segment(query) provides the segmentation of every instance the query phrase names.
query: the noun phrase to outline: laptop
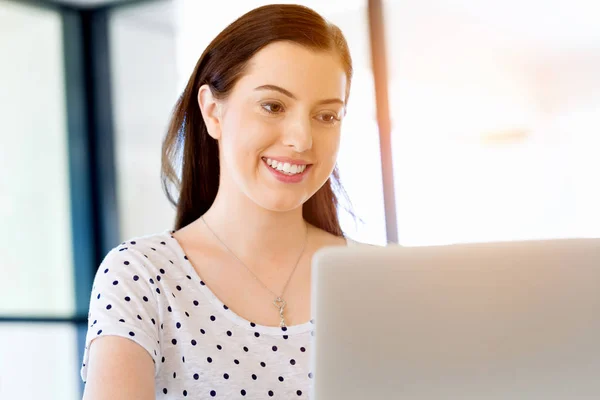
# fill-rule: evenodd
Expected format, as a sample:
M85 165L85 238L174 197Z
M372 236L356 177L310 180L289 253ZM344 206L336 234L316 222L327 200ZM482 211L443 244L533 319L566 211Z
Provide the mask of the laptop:
M312 310L315 326L311 364L313 375L312 400L344 399L349 400L402 399L420 400L457 399L528 399L551 400L600 399L600 239L563 239L531 241L467 244L406 248L394 245L386 247L362 246L328 248L320 250L313 259Z

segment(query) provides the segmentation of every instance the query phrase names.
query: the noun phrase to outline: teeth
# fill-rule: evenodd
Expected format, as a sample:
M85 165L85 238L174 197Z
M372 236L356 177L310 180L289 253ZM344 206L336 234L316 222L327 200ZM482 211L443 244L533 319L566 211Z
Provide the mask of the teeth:
M279 162L275 160L270 159L266 159L266 163L273 168L277 170L291 175L301 173L306 169L306 165L299 165L287 163Z

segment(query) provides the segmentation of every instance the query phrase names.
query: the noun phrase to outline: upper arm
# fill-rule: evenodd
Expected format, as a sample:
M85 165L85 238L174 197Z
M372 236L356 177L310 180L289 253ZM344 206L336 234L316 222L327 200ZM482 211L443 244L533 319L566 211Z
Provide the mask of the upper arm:
M154 272L153 267L141 253L134 251L123 251L113 250L106 256L96 274L90 300L89 321L81 372L81 376L86 385L86 399L154 399L154 381L162 354L158 329L161 324L159 317L158 287L154 290L155 283L152 279Z
M84 400L149 400L155 399L155 387L153 359L145 349L133 341L122 337L114 336L97 337L89 346L89 368L87 372L87 378L84 395Z

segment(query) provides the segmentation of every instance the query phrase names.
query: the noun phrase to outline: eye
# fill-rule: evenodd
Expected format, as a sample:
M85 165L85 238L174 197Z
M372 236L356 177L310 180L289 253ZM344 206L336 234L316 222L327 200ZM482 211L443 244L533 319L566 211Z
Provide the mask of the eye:
M325 114L320 114L318 117L319 120L327 124L334 124L340 120L335 114L327 113Z
M282 105L278 103L270 102L265 103L261 104L261 107L267 112L271 114L276 114L281 113L284 109Z

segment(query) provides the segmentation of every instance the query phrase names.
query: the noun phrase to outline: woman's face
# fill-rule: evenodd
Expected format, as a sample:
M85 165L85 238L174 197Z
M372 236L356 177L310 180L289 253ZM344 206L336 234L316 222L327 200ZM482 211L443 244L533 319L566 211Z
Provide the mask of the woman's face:
M331 52L317 52L295 44L284 42L276 42L265 47L251 59L243 76L236 84L228 98L215 106L215 126L209 126L209 132L219 140L222 186L219 190L229 190L228 186L233 185L260 206L273 211L287 211L299 207L311 197L328 179L335 165L339 147L341 123L344 114L347 79L341 63L337 55Z

